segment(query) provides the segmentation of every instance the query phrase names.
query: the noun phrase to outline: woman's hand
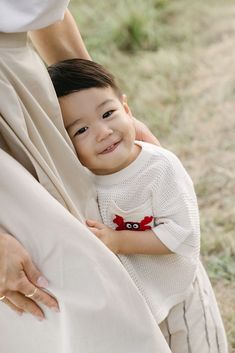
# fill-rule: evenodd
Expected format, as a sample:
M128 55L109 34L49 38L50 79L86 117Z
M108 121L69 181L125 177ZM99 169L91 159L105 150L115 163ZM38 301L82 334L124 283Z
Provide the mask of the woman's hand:
M43 312L37 303L42 303L54 311L59 311L58 303L54 298L42 289L47 287L48 282L34 265L29 255L20 243L12 236L6 232L0 227L0 300L3 302L20 315L24 313L29 313L35 316L39 320L43 320L44 316Z
M113 229L109 227L108 227L102 223L92 220L87 220L86 222L90 231L106 245L110 250L116 254L119 252L119 239L118 232Z
M160 146L160 144L158 140L151 132L147 126L142 122L133 117L134 121L134 124L136 132L136 140L142 141L154 144Z

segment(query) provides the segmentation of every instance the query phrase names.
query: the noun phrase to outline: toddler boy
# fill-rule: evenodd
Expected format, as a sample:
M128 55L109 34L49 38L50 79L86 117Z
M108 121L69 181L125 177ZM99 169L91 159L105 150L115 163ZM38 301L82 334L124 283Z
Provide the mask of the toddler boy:
M113 76L99 64L81 59L65 60L48 68L59 100L66 129L72 141L80 161L93 174L98 196L98 202L103 224L93 220L88 220L87 224L92 232L112 251L118 256L148 304L167 341L173 353L227 353L227 345L223 325L211 285L199 258L200 248L200 228L197 202L192 181L179 160L174 154L160 147L146 143L135 141L135 131L131 111Z

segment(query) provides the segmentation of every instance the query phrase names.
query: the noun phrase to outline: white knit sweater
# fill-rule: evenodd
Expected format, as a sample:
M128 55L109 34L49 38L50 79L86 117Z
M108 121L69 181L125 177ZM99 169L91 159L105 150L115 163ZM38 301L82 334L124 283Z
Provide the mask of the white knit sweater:
M174 154L162 148L147 143L137 142L142 148L136 160L122 170L111 175L101 176L94 176L98 194L98 201L102 219L106 225L116 229L118 224L120 229L131 229L135 230L139 227L143 229L150 225L157 237L174 253L169 255L119 255L120 259L149 305L158 324L165 318L172 307L182 301L192 289L192 284L194 280L199 259L200 243L200 233L198 207L192 181L179 160Z

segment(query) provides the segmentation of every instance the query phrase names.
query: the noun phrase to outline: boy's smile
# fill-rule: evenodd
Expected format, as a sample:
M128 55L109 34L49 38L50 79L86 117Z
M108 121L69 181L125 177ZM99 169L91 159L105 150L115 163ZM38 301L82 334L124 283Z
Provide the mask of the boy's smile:
M119 171L128 165L135 159L139 152L140 147L134 144L135 136L135 131L131 113L127 104L123 98L119 99L111 87L105 88L91 88L72 93L59 98L62 113L65 126L73 143L81 163L96 174L110 174Z

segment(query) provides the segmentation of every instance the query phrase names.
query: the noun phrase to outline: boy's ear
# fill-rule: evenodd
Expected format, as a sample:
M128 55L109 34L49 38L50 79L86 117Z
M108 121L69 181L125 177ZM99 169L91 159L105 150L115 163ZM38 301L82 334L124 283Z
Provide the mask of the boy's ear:
M127 102L127 96L124 94L122 94L121 100L124 108L127 114L132 117L132 114Z

